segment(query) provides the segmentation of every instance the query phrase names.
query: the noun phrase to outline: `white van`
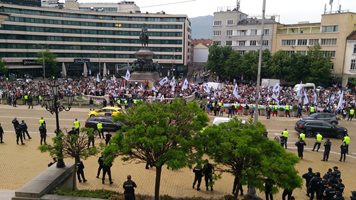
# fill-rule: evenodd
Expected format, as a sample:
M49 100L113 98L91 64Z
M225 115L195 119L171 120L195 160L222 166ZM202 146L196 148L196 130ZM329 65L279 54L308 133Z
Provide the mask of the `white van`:
M214 117L213 124L216 125L217 125L221 123L225 123L231 120L232 118L217 117L215 119Z
M315 87L316 88L314 83L306 83L304 84L297 84L295 85L293 90L296 92L297 92L300 87L301 87L308 90L309 89L314 89L315 91Z

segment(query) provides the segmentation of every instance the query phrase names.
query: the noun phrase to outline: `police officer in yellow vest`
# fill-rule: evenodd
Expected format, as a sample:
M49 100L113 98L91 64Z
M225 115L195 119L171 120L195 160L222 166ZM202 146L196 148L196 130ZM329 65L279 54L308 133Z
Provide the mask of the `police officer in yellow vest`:
M305 138L306 136L303 132L299 134L299 139L305 141Z
M126 109L128 106L128 100L126 99L124 99L124 104Z
M99 136L99 138L103 138L104 140L103 128L103 124L100 122L98 122L97 125L97 129Z
M274 105L273 108L272 116L274 116L274 114L277 118L278 114L278 105Z
M118 107L121 107L121 99L117 99L116 104L117 102Z
M351 139L348 134L345 134L344 138L343 139L343 143L345 143L347 151L347 155L348 153L348 149Z
M289 134L286 128L282 133L282 138L284 141L284 146L286 150L287 148L288 136Z
M286 116L290 117L290 107L287 103L285 106L285 117L288 117Z
M312 106L310 106L309 110L310 114L316 113L315 112L315 108L313 104Z
M349 119L351 121L355 115L355 109L351 107L349 111L348 121Z
M312 151L315 151L315 147L316 148L316 152L317 150L317 153L320 148L321 143L323 139L323 137L319 132L316 136L316 140L313 148Z
M40 128L43 124L44 126L45 127L46 127L46 123L44 119L43 118L42 116L39 121L39 126Z
M79 134L80 128L80 123L77 119L77 117L73 123L73 126L77 134Z
M26 95L28 94L24 95L24 105L27 105L28 101L28 95Z

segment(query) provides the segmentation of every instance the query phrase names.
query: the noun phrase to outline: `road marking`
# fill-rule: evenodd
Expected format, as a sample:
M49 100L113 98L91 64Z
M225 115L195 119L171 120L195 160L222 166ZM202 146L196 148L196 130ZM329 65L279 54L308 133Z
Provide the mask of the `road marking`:
M350 157L354 159L356 159L356 156L352 156L355 155L356 155L356 153L350 153L345 157ZM336 154L340 155L340 152L329 151L331 152L329 153ZM297 147L288 147L288 149L298 150L297 149ZM311 151L313 149L311 148L304 148L304 150L309 150L312 152L314 151ZM324 150L319 150L319 152L324 152ZM288 143L289 145L289 142ZM353 155L350 155L351 154Z
M20 119L40 119L37 117L20 117ZM61 121L73 121L73 119L70 119L61 117L60 120ZM8 118L13 119L16 117L12 116L0 116L0 118ZM55 120L55 116L54 118L45 118L45 120Z

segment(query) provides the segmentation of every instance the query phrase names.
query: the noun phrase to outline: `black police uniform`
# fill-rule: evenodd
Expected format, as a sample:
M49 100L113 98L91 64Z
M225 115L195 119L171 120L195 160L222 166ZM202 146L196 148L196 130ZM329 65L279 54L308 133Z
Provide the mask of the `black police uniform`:
M104 160L103 156L100 156L98 160L99 168L98 166L97 174L96 178L99 178L100 173L103 168L104 162Z
M85 179L84 172L84 168L85 168L83 163L84 162L80 161L76 163L77 171L77 177L80 183L81 181L82 183L82 178L84 183L85 182L88 180Z
M21 140L21 144L25 144L23 142L22 132L20 126L19 125L15 128L16 134L16 140L17 144L19 144L19 140Z
M203 168L203 172L205 180L206 190L210 190L208 189L210 183L210 188L212 192L213 190L213 185L212 178L213 168L212 164L208 163L206 163Z
M193 171L195 175L194 181L193 184L193 186L191 187L195 188L195 184L197 183L197 189L199 192L200 188L201 182L203 175L203 169L199 166L195 166L197 167L194 167Z
M24 140L25 139L26 134L28 138L31 139L31 137L28 132L28 128L26 123L23 121L22 122L20 125Z
M328 140L324 143L324 149L323 160L321 161L328 161L329 156L331 148L332 143L330 142L332 141Z
M40 142L41 146L42 144L46 144L47 131L45 126L43 125L42 124L39 128L40 136Z
M3 143L3 136L4 132L2 127L0 124L0 143Z
M109 165L105 165L107 164L103 163L103 168L102 166L103 170L102 184L106 183L105 182L105 178L106 174L108 174L109 180L111 185L112 184L113 184L111 176L111 164Z
M126 180L128 181L125 181L123 185L124 193L125 200L135 200L135 192L134 188L138 186L136 184L135 182L131 180Z

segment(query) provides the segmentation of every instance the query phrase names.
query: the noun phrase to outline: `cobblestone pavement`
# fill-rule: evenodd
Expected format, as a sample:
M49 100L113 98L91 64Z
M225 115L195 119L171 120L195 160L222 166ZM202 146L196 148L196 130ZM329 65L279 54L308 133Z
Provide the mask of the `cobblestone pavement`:
M55 120L53 116L42 108L38 107L30 110L22 106L14 108L8 106L0 105L0 120L5 132L4 139L5 143L0 144L0 190L14 190L18 188L38 174L46 168L51 159L47 153L40 153L38 149L39 144L38 119L42 116L45 118L49 132L53 132L55 125ZM84 161L85 167L85 175L89 182L77 184L80 189L107 189L122 192L122 184L128 174L132 175L134 181L138 184L137 193L150 195L154 193L154 187L155 169L146 170L144 163L129 163L116 159L112 168L112 175L114 184L110 185L107 180L105 185L102 184L100 179L96 179L97 161L97 155ZM314 171L318 171L324 174L328 169L338 165L342 173L342 177L343 181L346 186L345 193L345 197L349 197L352 190L356 190L356 171L354 167L356 163L356 144L355 140L351 140L350 152L345 163L338 162L339 156L339 146L341 142L333 138L332 154L328 162L321 162L322 152L312 152L310 149L314 143L314 139L306 139L307 147L305 151L304 159L297 164L297 169L301 174L306 172L308 167L312 167ZM214 197L219 197L226 194L230 194L232 190L233 177L228 174L223 174L222 178L215 183L214 192L204 190L198 191L192 189L193 174L190 169L186 168L177 171L163 170L161 184L161 194L168 194L172 196L199 196L207 198ZM294 143L297 139L297 135L293 128L296 120L295 118L273 118L267 121L264 116L259 119L265 124L269 131L269 137L273 138L275 134L279 134L286 127L290 132L289 147L288 151L296 153ZM27 122L32 139L25 141L25 145L16 145L15 134L11 122L14 117ZM72 109L71 111L60 113L61 128L70 128L75 117L84 125L88 109ZM356 121L350 122L342 121L341 125L347 127L352 138L356 138ZM295 190L294 194L297 199L307 199L305 195L305 188L303 183L303 188ZM67 163L74 162L69 159L64 159ZM281 195L277 194L275 199L280 199ZM52 133L49 137L54 137ZM96 143L100 142L99 138Z

